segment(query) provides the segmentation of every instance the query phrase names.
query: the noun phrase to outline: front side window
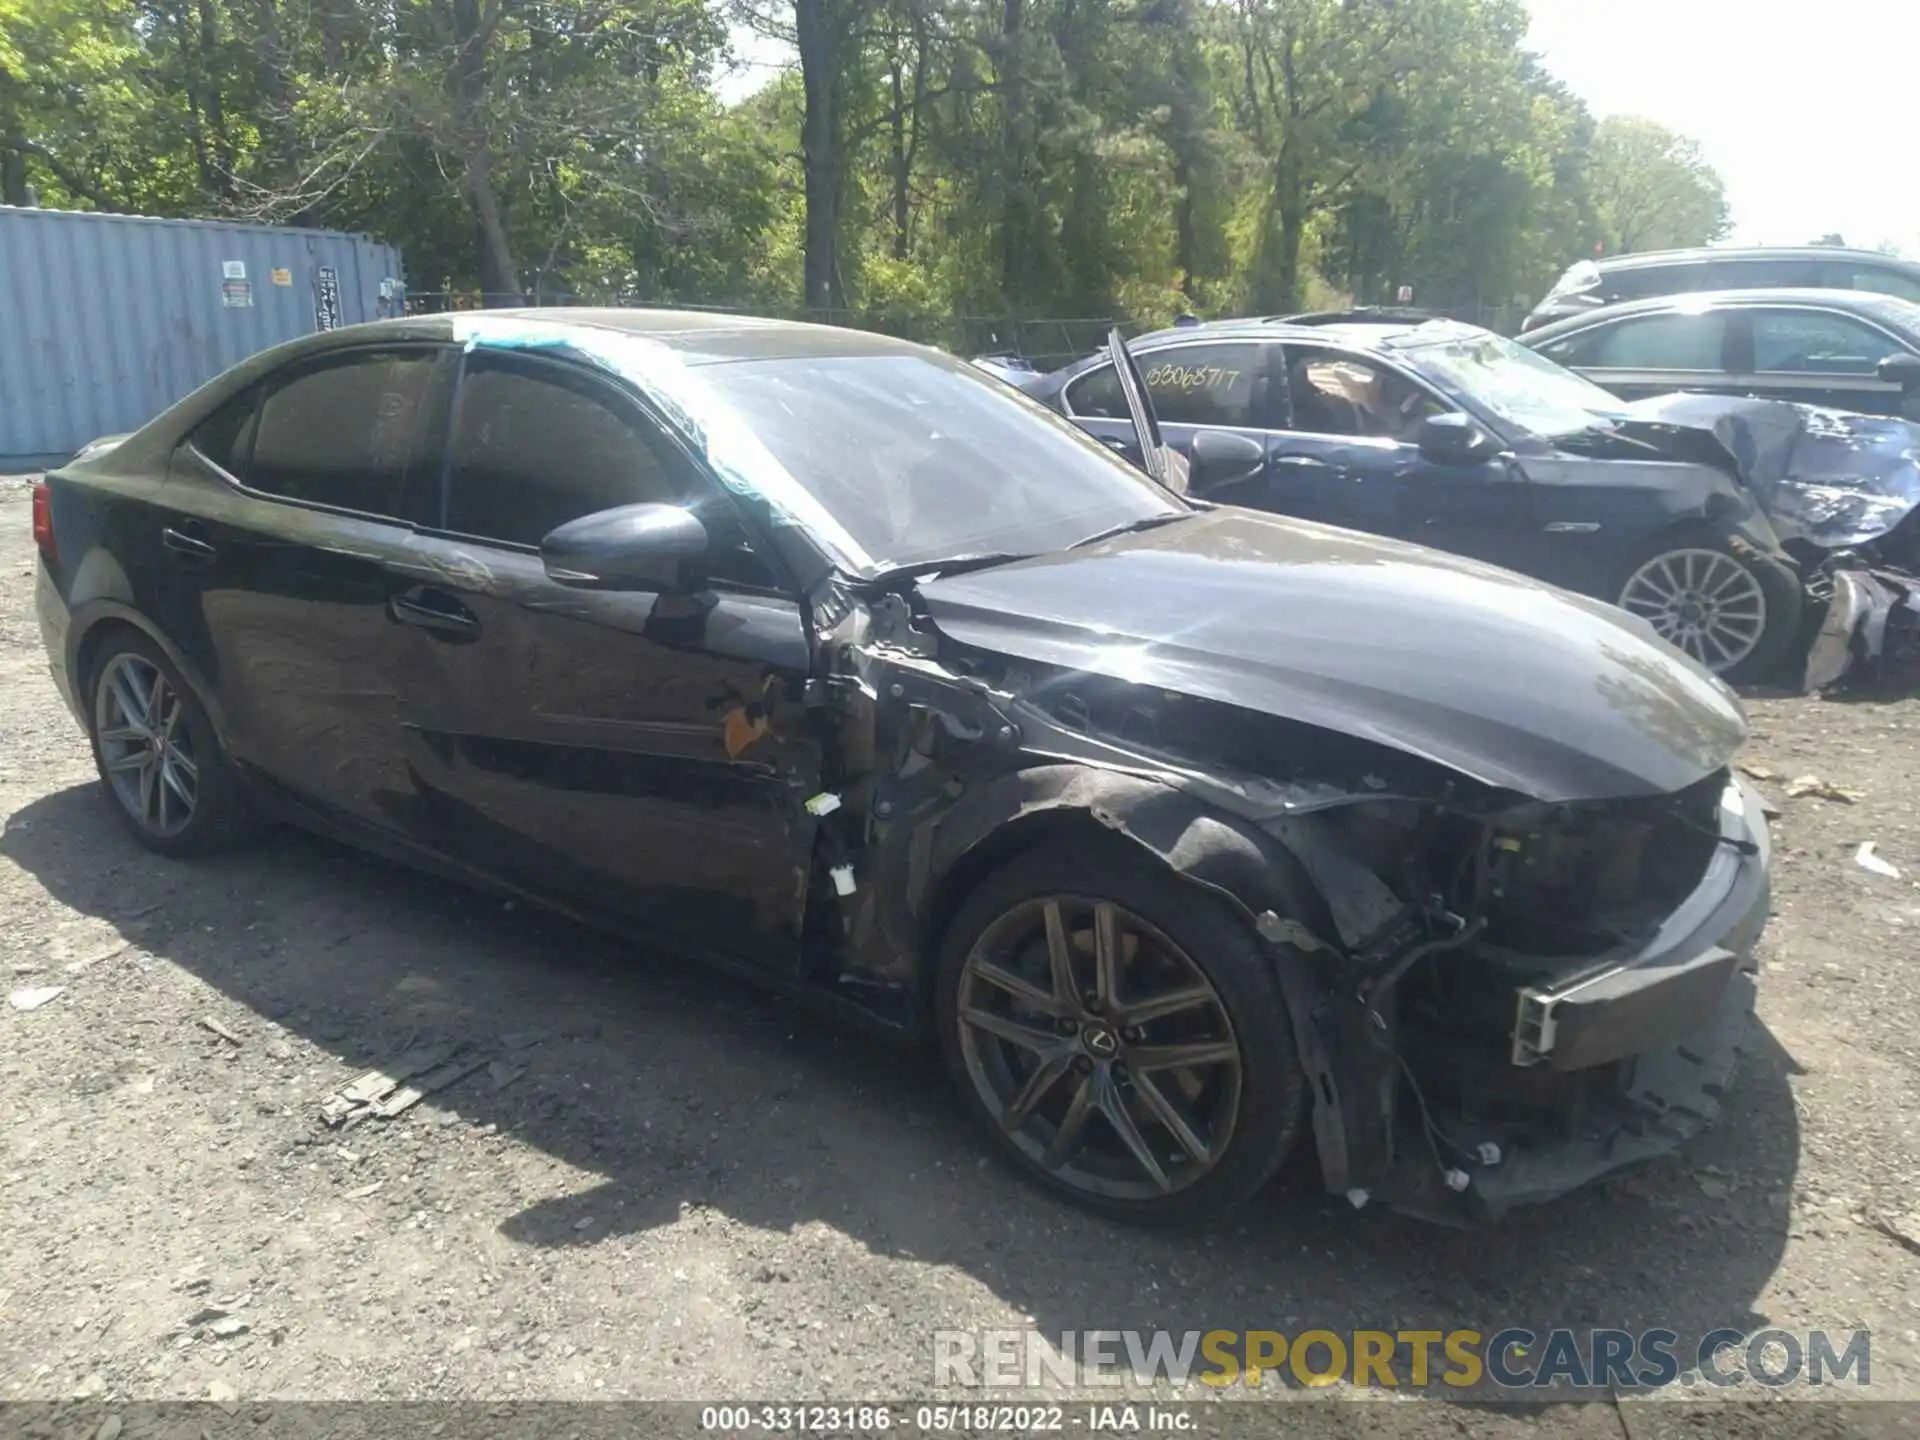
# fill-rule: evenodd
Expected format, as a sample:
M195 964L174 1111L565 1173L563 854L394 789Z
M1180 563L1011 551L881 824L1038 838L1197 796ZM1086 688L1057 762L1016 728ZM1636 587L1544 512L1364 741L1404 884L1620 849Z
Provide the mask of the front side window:
M1287 391L1292 430L1303 433L1392 439L1408 443L1416 442L1422 420L1448 409L1423 389L1385 365L1344 353L1289 346L1287 354Z
M1827 375L1873 375L1880 361L1898 348L1891 340L1863 322L1828 312L1797 310L1765 310L1752 312L1754 367L1757 373L1797 373Z
M1920 301L1920 278L1901 271L1871 266L1850 265L1842 268L1841 273L1832 283L1838 288L1845 288L1892 296L1910 302Z
M770 588L774 577L748 544L737 514L703 482L693 464L627 394L579 367L521 356L479 353L468 359L460 385L449 445L445 517L440 528L479 539L535 547L559 525L605 510L640 503L686 505L699 513L713 544L709 574L713 579Z
M271 380L257 419L257 434L239 477L248 487L277 497L331 506L374 516L411 520L425 518L430 509L434 478L417 455L437 352L425 349L352 351L300 366L284 377Z
M1627 266L1606 270L1600 292L1607 301L1647 299L1709 288L1708 268L1703 262L1672 265Z
M1723 311L1694 314L1668 313L1630 317L1610 324L1592 327L1540 346L1541 353L1561 364L1586 369L1715 371L1722 369L1727 320Z

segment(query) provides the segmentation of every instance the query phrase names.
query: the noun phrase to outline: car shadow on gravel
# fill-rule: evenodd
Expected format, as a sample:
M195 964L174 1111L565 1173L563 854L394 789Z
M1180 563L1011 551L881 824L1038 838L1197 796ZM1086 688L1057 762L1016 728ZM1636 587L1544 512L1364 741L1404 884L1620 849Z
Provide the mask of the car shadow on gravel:
M1790 1055L1758 1024L1723 1120L1675 1160L1466 1235L1329 1199L1297 1165L1265 1196L1219 1226L1181 1233L1142 1231L1084 1216L989 1159L927 1053L898 1051L708 970L294 833L274 832L230 857L181 865L148 855L127 838L96 786L80 786L42 798L11 817L0 850L69 908L115 924L139 949L180 966L245 1008L358 1070L419 1036L438 1035L497 1049L502 1033L542 1031L523 1076L501 1089L481 1070L394 1122L367 1121L351 1143L378 1151L378 1126L428 1125L436 1109L518 1140L598 1179L564 1198L523 1198L502 1178L495 1222L504 1236L529 1247L580 1247L675 1222L693 1206L780 1234L815 1221L850 1236L873 1253L953 1268L986 1286L1048 1334L1091 1329L1530 1328L1609 1326L1674 1329L1686 1347L1708 1329L1764 1326L1755 1303L1783 1255L1799 1142ZM331 1143L313 1093L308 1110L280 1119L282 1149ZM742 1258L742 1285L789 1278ZM269 1047L247 1043L237 1064L270 1067Z

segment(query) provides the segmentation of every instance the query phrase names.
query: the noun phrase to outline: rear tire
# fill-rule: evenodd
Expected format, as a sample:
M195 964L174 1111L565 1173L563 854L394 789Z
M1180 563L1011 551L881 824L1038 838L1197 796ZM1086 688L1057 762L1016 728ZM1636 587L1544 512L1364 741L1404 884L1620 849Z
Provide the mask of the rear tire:
M177 858L211 853L233 844L248 828L247 806L237 775L226 757L202 703L156 644L129 628L110 635L91 658L85 691L89 733L97 770L116 811L140 844L158 853Z
M1685 531L1662 537L1627 564L1614 598L1616 605L1645 620L1667 641L1730 683L1762 682L1778 670L1805 627L1806 602L1799 575L1790 567L1737 536L1709 531Z
M1026 851L981 881L962 904L945 938L937 969L936 1022L949 1075L975 1118L1024 1172L1085 1208L1141 1224L1187 1224L1221 1213L1257 1192L1289 1156L1303 1127L1307 1089L1287 1010L1271 965L1251 927L1223 901L1185 883L1129 843L1097 840L1091 845Z

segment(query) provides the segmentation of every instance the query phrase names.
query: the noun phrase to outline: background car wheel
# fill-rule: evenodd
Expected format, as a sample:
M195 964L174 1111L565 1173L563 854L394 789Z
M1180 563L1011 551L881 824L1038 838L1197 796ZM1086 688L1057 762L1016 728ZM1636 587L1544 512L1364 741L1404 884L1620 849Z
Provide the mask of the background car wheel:
M966 899L948 932L938 966L937 1016L946 1063L963 1100L1022 1168L1084 1206L1139 1222L1186 1223L1223 1211L1253 1194L1285 1160L1301 1128L1307 1091L1284 1001L1254 932L1225 904L1184 883L1125 843L1028 851L985 879Z
M1805 603L1799 578L1791 568L1735 538L1708 534L1669 536L1629 565L1616 604L1650 623L1662 638L1731 683L1766 679L1780 664L1803 627Z
M233 842L245 830L244 796L200 702L155 645L130 630L109 637L93 657L87 694L92 747L102 782L135 837L150 849L173 857L208 853Z

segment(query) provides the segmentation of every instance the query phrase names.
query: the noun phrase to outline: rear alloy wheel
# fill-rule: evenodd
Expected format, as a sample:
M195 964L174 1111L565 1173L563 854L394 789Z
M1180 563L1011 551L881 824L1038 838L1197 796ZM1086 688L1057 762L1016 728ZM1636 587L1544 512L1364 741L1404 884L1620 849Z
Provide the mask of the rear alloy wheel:
M100 777L137 839L150 848L168 855L183 856L218 849L233 839L243 824L244 808L237 784L201 704L150 641L129 632L110 638L94 661L90 691L91 736Z
M1133 1218L1192 1220L1243 1199L1268 1178L1289 1150L1303 1110L1304 1086L1284 1005L1250 928L1218 902L1124 854L1121 865L1047 853L990 878L962 909L944 957L941 1017L949 1068L971 1107L1023 1167L1083 1204Z
M1709 543L1695 543L1657 551L1640 562L1625 580L1617 604L1648 622L1661 638L1723 678L1760 679L1798 631L1801 607L1799 582L1786 567L1763 555L1745 556Z

